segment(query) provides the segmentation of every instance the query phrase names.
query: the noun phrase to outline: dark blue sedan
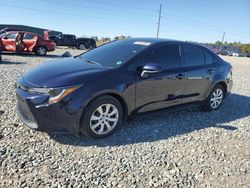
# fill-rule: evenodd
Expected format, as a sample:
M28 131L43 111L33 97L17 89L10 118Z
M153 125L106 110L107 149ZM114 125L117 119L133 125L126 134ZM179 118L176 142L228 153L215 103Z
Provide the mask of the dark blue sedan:
M107 136L113 133L130 115L188 103L199 103L205 111L217 110L221 105L223 100L231 90L232 86L232 66L223 60L207 48L200 45L191 43L162 39L135 38L112 42L75 57L61 59L43 64L27 72L18 79L16 92L18 101L17 108L18 113L23 122L31 128L45 132L68 130L72 132L80 132L90 137L98 138Z

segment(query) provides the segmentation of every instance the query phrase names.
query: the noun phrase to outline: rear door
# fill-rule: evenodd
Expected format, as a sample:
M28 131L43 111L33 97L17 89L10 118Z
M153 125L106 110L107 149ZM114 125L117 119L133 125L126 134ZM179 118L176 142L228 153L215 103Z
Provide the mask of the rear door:
M64 35L64 44L67 46L74 46L75 44L75 37L72 35Z
M12 52L16 51L16 40L15 42L17 34L18 33L9 33L11 34L7 34L3 39L2 37L2 44L4 47L6 51L14 51Z
M184 73L186 76L186 82L183 97L183 103L184 103L203 100L206 96L207 92L211 86L213 78L215 74L215 71L216 67L213 63L213 58L212 58L210 53L204 52L204 48L197 45L189 44L183 44L182 47L182 52L184 60Z
M35 34L29 33L25 33L24 38L23 36L23 40L24 46L25 46L24 51L31 52L32 52L33 49L36 44L37 40L37 36Z

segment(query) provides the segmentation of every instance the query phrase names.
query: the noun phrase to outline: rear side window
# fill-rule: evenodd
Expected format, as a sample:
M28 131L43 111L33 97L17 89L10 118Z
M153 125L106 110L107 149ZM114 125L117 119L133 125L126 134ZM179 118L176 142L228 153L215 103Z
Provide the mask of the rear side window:
M9 34L5 36L5 39L15 39L16 37L16 33L11 33L13 34Z
M185 65L186 67L193 66L201 66L205 64L204 59L203 50L200 48L196 46L192 45L184 45L184 51L185 61Z
M72 36L74 35L66 35L65 38L70 39L70 40L75 38Z
M178 68L180 67L180 63L181 61L179 51L179 45L175 44L168 44L170 45L165 45L157 48L153 50L145 56L144 63L153 63L160 64L162 68L166 70Z
M214 63L214 59L212 55L206 50L204 50L205 63L208 64L213 64Z
M26 33L23 39L25 40L29 40L33 39L35 35L34 34L30 34Z

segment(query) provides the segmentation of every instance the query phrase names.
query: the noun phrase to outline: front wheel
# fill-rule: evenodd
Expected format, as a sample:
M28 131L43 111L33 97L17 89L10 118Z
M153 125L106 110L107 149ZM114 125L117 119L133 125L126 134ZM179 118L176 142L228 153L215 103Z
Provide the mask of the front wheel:
M224 98L225 92L224 88L220 85L216 85L212 90L207 98L204 102L202 106L204 111L208 111L217 110L221 105Z
M117 130L117 128L121 125L123 117L123 109L119 101L113 97L111 96L103 96L96 99L90 103L87 108L86 108L81 121L80 130L82 133L89 137L96 138L102 138L108 136Z

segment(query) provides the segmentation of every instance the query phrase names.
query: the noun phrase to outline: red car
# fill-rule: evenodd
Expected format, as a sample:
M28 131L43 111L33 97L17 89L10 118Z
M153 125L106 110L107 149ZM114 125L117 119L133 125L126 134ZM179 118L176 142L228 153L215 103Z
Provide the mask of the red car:
M1 48L2 51L19 52L33 52L40 56L44 55L48 52L56 50L55 49L55 44L52 40L46 39L39 35L34 33L22 31L14 31L10 32L4 33L0 35L0 45L2 49Z

